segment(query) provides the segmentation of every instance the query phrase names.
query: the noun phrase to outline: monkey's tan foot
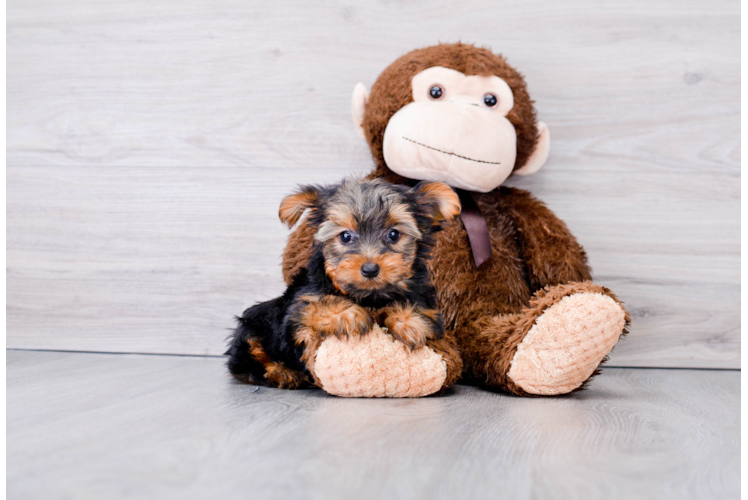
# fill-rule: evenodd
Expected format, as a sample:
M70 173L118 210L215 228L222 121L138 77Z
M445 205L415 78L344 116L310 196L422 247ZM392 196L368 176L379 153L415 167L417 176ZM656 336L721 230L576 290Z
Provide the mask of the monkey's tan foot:
M568 393L578 388L589 379L625 331L628 315L619 302L605 289L588 283L576 284L577 288L587 286L591 290L566 295L552 305L546 306L518 345L507 374L508 378L524 392L535 395L556 395ZM539 306L539 301L558 300L552 295L565 295L552 288L547 294L541 295L534 305Z
M329 337L322 341L317 350L314 362L307 365L322 389L331 394L346 397L420 397L435 393L443 387L447 376L447 363L442 356L426 345L411 351L402 343L395 340L378 326L374 325L368 335L341 340L337 337Z

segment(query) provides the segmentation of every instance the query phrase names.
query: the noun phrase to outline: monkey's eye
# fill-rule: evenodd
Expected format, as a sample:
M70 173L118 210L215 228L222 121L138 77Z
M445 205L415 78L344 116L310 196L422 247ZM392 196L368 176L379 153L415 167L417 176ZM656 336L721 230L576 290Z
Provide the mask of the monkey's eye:
M486 106L490 108L491 108L495 107L498 103L498 99L494 94L488 93L483 96L483 101Z
M339 240L342 244L346 245L350 244L353 240L354 239L353 234L349 231L343 231L339 236Z
M387 234L386 238L388 242L392 243L396 243L400 238L400 232L394 229L391 229Z
M433 100L438 100L442 98L444 92L442 87L439 85L434 85L430 88L429 93L429 97Z

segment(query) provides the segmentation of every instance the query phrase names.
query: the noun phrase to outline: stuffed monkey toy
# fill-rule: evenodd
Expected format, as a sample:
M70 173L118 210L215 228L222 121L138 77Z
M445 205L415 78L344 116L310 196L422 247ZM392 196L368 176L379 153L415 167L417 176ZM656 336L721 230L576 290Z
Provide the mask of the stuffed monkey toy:
M412 51L396 60L380 74L368 95L362 83L354 88L352 112L357 132L368 142L375 164L371 177L411 186L422 180L445 182L459 193L463 213L438 234L429 266L445 328L444 339L430 342L416 357L403 346L393 351L406 369L392 371L374 385L368 377L381 376L376 367L383 361L382 339L373 335L348 346L343 342L324 352L325 369L313 373L315 382L330 393L351 396L419 396L440 391L459 380L522 396L566 394L582 388L596 373L628 326L631 318L610 289L592 283L585 252L564 223L527 191L500 185L511 175L527 175L540 170L549 155L549 128L538 120L523 77L500 56L471 44L442 44ZM284 278L288 284L309 259L314 234L304 219L290 236L283 258ZM419 386L419 377L429 376L428 389L416 394L390 388Z

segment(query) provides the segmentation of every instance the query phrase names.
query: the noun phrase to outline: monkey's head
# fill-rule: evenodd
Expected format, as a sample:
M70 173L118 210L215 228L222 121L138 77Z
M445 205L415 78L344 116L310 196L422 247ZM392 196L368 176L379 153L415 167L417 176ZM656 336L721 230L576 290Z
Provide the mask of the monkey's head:
M523 77L502 58L487 50L463 43L439 45L413 51L398 59L383 71L368 93L360 82L354 90L352 108L354 122L360 135L367 140L377 165L376 175L394 180L398 175L408 179L442 181L453 187L480 192L489 192L497 187L512 174L527 175L540 169L548 157L550 139L548 129L542 122L538 122Z

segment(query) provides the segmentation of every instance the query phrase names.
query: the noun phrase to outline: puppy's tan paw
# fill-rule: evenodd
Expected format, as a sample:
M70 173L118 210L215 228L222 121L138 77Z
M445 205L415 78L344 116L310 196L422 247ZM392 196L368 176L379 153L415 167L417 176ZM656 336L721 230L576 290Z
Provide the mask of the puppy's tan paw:
M424 346L429 339L434 338L434 321L422 313L416 312L413 306L407 305L395 305L384 309L380 312L381 322L386 327L388 332L396 339L408 346L411 351L417 348ZM427 311L435 316L439 316L436 311Z
M265 367L266 371L264 376L273 386L283 389L297 389L309 385L310 382L307 376L300 372L290 369L279 363L273 363Z
M303 321L304 325L317 331L321 338L325 338L329 336L335 336L339 338L348 338L365 334L370 331L374 323L372 316L367 310L347 300L336 297L326 297L319 301L310 303L305 310Z

